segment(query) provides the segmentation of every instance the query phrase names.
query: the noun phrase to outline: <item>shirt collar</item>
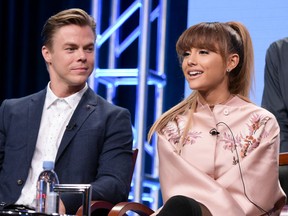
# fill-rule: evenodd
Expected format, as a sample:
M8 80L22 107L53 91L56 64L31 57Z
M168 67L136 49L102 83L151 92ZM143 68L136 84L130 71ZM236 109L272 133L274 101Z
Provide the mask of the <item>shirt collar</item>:
M86 91L88 89L88 85L86 82L84 88L83 87L80 91L73 94L67 97L61 98L57 97L53 92L50 87L50 81L47 86L46 100L45 103L45 109L48 109L53 103L59 99L65 100L70 107L74 109L75 109L78 104L80 101L83 95Z

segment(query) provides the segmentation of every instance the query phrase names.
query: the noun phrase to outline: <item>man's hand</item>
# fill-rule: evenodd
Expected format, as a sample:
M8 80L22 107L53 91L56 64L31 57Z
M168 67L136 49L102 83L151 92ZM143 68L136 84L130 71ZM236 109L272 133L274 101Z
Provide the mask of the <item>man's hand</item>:
M60 198L59 201L59 213L60 215L64 215L66 213L66 209L64 205L64 204Z

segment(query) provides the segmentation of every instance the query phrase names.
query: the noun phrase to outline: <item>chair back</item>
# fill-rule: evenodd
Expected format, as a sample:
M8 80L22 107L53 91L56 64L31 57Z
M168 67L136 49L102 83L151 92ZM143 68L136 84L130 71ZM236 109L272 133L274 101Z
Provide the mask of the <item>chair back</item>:
M131 185L133 177L135 166L137 159L138 153L138 149L136 148L137 149L133 149L132 164L132 172L130 174L130 182L129 180L130 184ZM129 194L127 197L127 201L129 196Z

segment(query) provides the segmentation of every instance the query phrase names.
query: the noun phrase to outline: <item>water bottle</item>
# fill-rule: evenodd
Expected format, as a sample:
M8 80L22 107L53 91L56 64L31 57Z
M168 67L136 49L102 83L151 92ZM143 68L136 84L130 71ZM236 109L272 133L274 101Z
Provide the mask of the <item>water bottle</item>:
M58 213L59 207L59 198L58 194L54 191L54 186L55 184L59 184L59 181L57 175L54 170L54 162L52 161L44 161L43 164L43 170L40 174L38 178L36 192L36 212L51 214L54 213Z

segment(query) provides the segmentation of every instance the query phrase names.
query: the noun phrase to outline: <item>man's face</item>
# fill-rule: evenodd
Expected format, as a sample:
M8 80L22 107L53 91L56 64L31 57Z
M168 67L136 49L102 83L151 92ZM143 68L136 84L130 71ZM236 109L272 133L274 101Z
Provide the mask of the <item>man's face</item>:
M50 86L53 92L64 91L68 89L73 91L77 91L84 87L86 81L92 72L94 67L94 59L95 51L94 53L95 38L94 34L91 28L87 26L67 25L57 30L53 37L53 42L51 50L43 45L42 52L43 56L48 65L49 75L50 73L51 86Z

